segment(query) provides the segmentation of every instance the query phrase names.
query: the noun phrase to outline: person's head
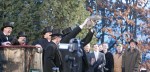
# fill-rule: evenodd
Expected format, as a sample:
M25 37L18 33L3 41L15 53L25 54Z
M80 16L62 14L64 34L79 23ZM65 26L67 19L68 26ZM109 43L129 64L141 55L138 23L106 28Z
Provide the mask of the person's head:
M43 37L47 39L51 39L52 31L53 27L52 26L49 26L45 27L42 33L43 33Z
M104 53L105 52L109 51L108 50L108 43L103 43L102 45Z
M5 35L10 35L12 33L13 25L15 23L11 22L5 22L4 24L3 22L3 27L1 29Z
M99 51L103 51L103 47L101 43L99 46Z
M129 43L131 48L135 48L137 44L137 42L135 40L131 39Z
M117 53L121 53L123 49L123 48L122 44L118 44L116 48L117 52Z
M99 48L98 44L95 44L93 47L95 52L99 52Z
M17 37L19 44L26 44L26 40L27 36L26 36L25 32L19 32Z
M84 50L87 52L91 51L90 50L90 44L86 44L88 45L84 46Z
M52 36L51 40L52 38L52 42L53 41L58 44L61 40L62 38L62 34L60 29L53 29L51 37Z

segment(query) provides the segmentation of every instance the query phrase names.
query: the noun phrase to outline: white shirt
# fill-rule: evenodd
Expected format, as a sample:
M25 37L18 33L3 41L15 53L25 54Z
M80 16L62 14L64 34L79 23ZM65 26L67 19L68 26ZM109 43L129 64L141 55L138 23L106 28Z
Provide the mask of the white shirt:
M99 56L99 52L94 51L94 53L96 60L96 62L99 57L97 56Z

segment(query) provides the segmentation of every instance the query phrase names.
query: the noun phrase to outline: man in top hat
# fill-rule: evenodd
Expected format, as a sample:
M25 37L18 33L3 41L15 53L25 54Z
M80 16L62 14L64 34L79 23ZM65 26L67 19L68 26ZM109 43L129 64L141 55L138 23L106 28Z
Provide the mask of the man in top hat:
M141 55L139 49L137 47L137 42L135 40L131 39L129 43L130 44L130 48L127 48L124 52L122 59L122 72L138 72L139 71L139 67L141 60Z
M79 33L80 31L81 33L81 31L85 25L91 23L91 22L90 18L87 18L82 24L76 27L72 30L71 27L67 28L62 31L63 35L63 37L61 41L61 43L69 43L69 42L71 39L76 37ZM82 48L85 46L91 41L94 34L94 30L93 29L89 29L87 34L86 37L81 40L81 47L82 45L81 50L83 51L82 62L83 63L81 67L80 65L81 68L79 69L83 69L80 71L85 72L86 72L87 69L88 71L89 66L86 54L85 50ZM63 62L65 66L63 67L65 67L64 70L65 72L69 72L72 70L68 69L69 67L69 66L64 60L64 58L63 61ZM62 53L62 55L63 57L66 56L67 53L68 55L67 51L61 50L61 52L65 52L66 53Z
M27 45L27 37L25 33L26 32L21 32L23 31L19 32L16 38L15 38L11 41L12 45Z
M54 72L53 69L54 67L58 67L60 72L63 72L62 57L60 52L58 48L58 44L59 44L62 38L62 34L60 30L61 29L53 29L52 33L51 37L52 35L52 39L50 40L52 40L46 48L45 47L44 54L44 59L43 72Z
M52 26L48 26L46 27L45 27L42 33L43 38L42 36L42 38L37 40L38 41L33 42L33 45L37 46L35 47L44 48L42 49L46 48L49 43L50 43L51 39L52 31L53 27Z
M11 35L13 27L13 24L15 23L11 22L5 22L4 24L3 22L3 27L1 28L0 35L0 45L4 46L8 46L12 44L9 42L11 42L13 38Z

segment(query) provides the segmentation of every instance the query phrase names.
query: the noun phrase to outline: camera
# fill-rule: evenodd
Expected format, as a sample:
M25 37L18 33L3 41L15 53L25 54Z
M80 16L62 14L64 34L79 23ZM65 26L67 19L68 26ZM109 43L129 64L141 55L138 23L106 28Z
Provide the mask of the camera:
M80 49L81 45L80 44L80 40L74 38L70 40L68 48L69 52L76 52Z
M81 66L82 62L81 64L83 53L83 52L81 48L82 48L81 41L78 39L74 38L70 40L69 43L61 43L59 44L59 48L62 54L63 60L64 65L65 69L64 71L67 72L81 72L80 69L81 71Z

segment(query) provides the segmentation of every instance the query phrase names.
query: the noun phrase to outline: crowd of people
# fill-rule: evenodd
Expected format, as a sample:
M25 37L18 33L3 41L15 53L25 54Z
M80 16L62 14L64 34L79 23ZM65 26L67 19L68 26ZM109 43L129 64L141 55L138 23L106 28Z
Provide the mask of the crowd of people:
M83 53L82 57L79 60L81 64L79 65L81 65L78 71L79 72L141 72L146 72L150 71L150 69L146 68L140 68L141 61L142 55L138 47L137 46L137 42L133 39L130 40L129 44L129 48L124 48L122 44L120 43L116 44L116 51L114 54L108 51L109 46L108 43L104 43L100 44L95 43L92 47L90 44L90 40L91 41L94 34L94 31L91 27L85 37L86 38L81 39L81 43L82 45L81 49ZM76 37L81 31L85 25L92 23L94 22L89 18L87 18L82 24L78 26L73 29L70 28L72 27L69 27L63 30L52 28L54 27L50 26L45 27L42 33L42 38L40 38L37 40L33 41L32 45L33 45L38 48L43 48L43 72L53 72L53 68L56 67L58 67L60 72L72 72L72 70L69 70L68 67L69 67L64 60L65 54L60 51L59 47L59 43L69 43L69 42L72 38L76 38ZM11 34L14 28L12 23L10 22L5 22L7 23L3 23L3 27L1 28L0 35L0 46L22 45L27 45L27 37L25 33L26 32L19 32L17 36L16 37L12 37Z

